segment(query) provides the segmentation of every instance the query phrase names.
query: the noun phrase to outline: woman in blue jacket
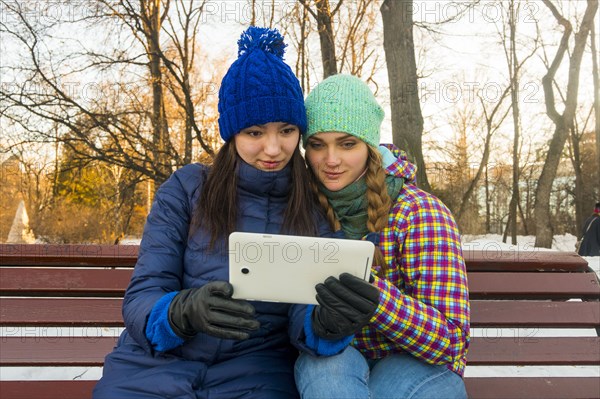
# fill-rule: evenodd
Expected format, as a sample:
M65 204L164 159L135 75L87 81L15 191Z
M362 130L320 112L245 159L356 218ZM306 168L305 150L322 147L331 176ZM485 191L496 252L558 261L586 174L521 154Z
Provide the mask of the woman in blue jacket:
M307 306L237 300L232 298L233 288L228 282L228 257L227 236L232 231L310 235L329 235L327 224L316 210L315 201L308 186L307 170L299 149L300 134L307 128L302 90L290 67L283 62L284 45L282 36L275 30L251 27L240 37L238 57L223 78L219 93L220 133L225 142L211 167L194 163L178 170L159 188L145 226L137 263L124 299L123 314L126 327L113 351L106 357L102 378L95 387L94 398L201 398L220 399L243 398L298 398L292 369L299 349L316 354L340 351L350 340L326 342L314 336ZM317 308L321 317L317 322L321 328L339 328L335 312ZM359 325L351 319L342 333L350 336ZM338 279L332 279L327 286L344 285Z

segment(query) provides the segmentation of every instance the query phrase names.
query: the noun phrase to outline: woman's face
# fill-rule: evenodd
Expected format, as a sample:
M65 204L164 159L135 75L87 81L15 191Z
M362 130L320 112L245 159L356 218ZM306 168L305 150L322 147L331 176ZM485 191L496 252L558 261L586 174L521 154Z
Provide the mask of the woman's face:
M368 156L368 147L366 143L354 136L345 133L337 132L326 132L313 135L308 140L306 148L306 158L309 165L322 184L330 191L339 191L355 181L362 175L366 168Z
M234 136L235 146L240 157L247 163L262 171L278 171L283 169L287 165L299 143L300 131L296 125L280 122L272 122L262 125L255 125L244 129Z

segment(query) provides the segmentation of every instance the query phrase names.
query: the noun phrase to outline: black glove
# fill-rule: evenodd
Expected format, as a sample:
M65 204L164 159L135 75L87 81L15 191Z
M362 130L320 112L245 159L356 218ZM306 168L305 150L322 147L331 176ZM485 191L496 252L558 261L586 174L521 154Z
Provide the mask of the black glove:
M255 308L247 301L232 299L233 287L227 281L214 281L198 288L184 289L173 298L169 308L169 323L174 332L183 339L190 339L200 331L219 338L242 340L249 338L249 331L257 330L261 324L254 318Z
M348 273L342 273L338 279L329 276L324 283L316 286L317 293L316 298L319 304L312 313L312 323L314 331L319 337L334 340L356 333L369 322L376 310L379 303L379 290L367 282Z

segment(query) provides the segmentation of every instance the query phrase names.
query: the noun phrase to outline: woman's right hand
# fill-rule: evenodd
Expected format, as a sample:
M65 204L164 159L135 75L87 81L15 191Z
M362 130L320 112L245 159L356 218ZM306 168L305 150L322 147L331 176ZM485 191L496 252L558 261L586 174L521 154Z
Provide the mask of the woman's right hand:
M169 308L169 323L174 332L182 338L189 339L201 332L220 338L226 339L243 340L249 338L249 332L256 330L260 327L260 323L255 319L255 309L248 301L232 299L233 288L229 282L223 281L212 281L201 287L181 290L173 299Z
M342 273L339 278L329 277L323 283L316 286L317 294L316 298L319 304L314 309L312 315L312 323L314 331L319 337L332 340L336 340L356 333L369 323L379 304L379 289L368 282L347 273Z

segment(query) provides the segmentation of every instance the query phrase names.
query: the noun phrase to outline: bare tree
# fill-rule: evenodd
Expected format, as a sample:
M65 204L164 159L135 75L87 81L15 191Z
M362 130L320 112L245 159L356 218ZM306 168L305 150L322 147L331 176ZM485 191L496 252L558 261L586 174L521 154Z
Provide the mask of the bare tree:
M419 185L426 190L431 190L426 171L422 147L423 127L423 117L420 105L420 100L418 86L419 76L417 72L413 31L414 27L423 29L433 34L438 34L440 27L447 23L458 20L479 3L479 0L468 2L452 2L452 6L457 12L452 15L446 15L434 22L414 21L413 14L418 7L412 0L384 0L380 8L383 25L383 33L384 49L388 74L391 107L392 131L394 144L406 151L409 158L417 167L417 180Z
M503 112L502 105L508 94L510 86L507 86L496 104L492 107L491 111L486 108L485 101L480 94L478 97L482 107L485 126L485 133L482 156L477 169L472 180L469 181L466 189L460 201L460 207L456 213L458 221L465 215L472 197L479 183L482 176L487 169L491 150L491 141L493 136L498 130L506 118L511 108L507 107Z
M550 213L550 194L569 129L572 125L577 105L577 97L579 86L579 75L582 57L593 20L598 8L598 0L588 0L586 9L578 31L575 35L575 45L569 60L569 71L564 110L561 115L556 108L556 102L554 94L554 78L567 50L572 29L571 23L564 17L550 0L542 0L564 30L560 45L547 73L542 80L542 84L544 91L547 114L554 124L555 128L545 163L541 173L536 191L535 210L536 237L535 246L540 247L551 248L553 235Z
M594 129L595 133L596 149L596 169L598 172L596 184L597 189L595 195L600 199L600 74L598 65L599 61L598 60L599 54L596 45L596 30L594 21L592 21L591 30L590 29L591 43L592 67L594 94L594 105L595 125Z
M595 150L590 144L592 136L590 122L594 113L594 107L591 106L581 126L576 116L572 125L569 129L569 134L567 140L566 152L571 161L575 175L574 190L572 194L575 207L575 224L571 230L575 235L579 235L579 230L585 219L589 216L590 208L596 201L594 198L594 183L598 171L593 171L594 167L591 165L597 165L596 160L592 156ZM585 114L583 107L579 107L577 114Z
M166 13L166 21L169 27L165 32L173 45L171 51L163 51L159 53L169 72L168 78L169 82L168 89L179 107L183 112L184 130L183 163L188 165L192 160L193 137L195 136L205 151L212 155L214 151L207 144L196 123L194 106L192 82L194 69L196 65L198 28L201 20L199 17L202 12L206 1L196 2L190 1L186 2L175 2L176 17ZM172 61L179 59L179 63Z
M191 162L192 150L192 137L195 136L204 151L213 157L214 151L210 144L203 138L203 132L196 122L194 108L193 89L191 85L191 74L194 67L197 48L196 40L199 26L206 0L198 1L174 2L175 16L170 15L171 0L138 0L139 4L132 3L132 0L119 0L115 5L113 0L99 0L129 27L134 36L145 45L145 51L148 56L153 94L153 121L159 124L160 129L153 123L154 139L162 144L155 151L157 157L171 157L172 147L165 151L171 145L162 129L168 129L168 123L165 111L163 88L166 82L162 72L164 68L168 73L166 79L170 80L169 90L178 105L183 111L185 123L185 142L183 154L178 157L183 165ZM165 46L161 43L160 34L163 30L168 37L171 45ZM161 159L164 163L158 163L168 165L168 159ZM166 19L166 27L162 26Z
M437 151L445 155L449 161L445 164L440 164L442 175L438 177L430 165L429 171L434 179L432 189L452 210L462 231L472 233L482 229L483 225L479 219L479 202L477 196L478 189L481 185L481 180L485 177L484 185L486 190L486 221L485 228L489 230L490 212L488 208L490 201L488 169L490 157L492 153L492 139L503 124L511 109L510 104L506 106L506 100L509 94L510 86L508 82L503 90L493 101L485 95L484 90L475 90L467 95L462 95L452 108L452 112L448 118L448 122L456 134L456 139L452 141L446 141L441 145L436 147ZM481 77L474 80L481 81Z
M384 48L386 59L390 89L391 116L393 141L395 145L406 151L409 159L417 165L417 182L423 189L430 191L430 185L427 177L422 148L423 121L418 90L418 80L414 47L413 30L412 0L385 0L380 9L382 17L384 33Z
M323 66L323 79L338 73L335 40L333 25L333 19L343 3L343 0L339 0L335 7L332 10L328 0L314 0L314 9L310 3L306 0L300 0L300 2L313 17L316 21L320 41L322 62Z
M377 10L376 3L372 0L359 0L345 3L341 0L334 5L329 3L328 7L334 7L329 12L334 51L330 51L328 45L320 47L320 52L318 56L322 62L322 68L326 77L336 73L348 73L359 77L375 86L375 92L379 86L374 74L381 68L378 52L380 46L379 35L377 31ZM319 40L322 44L322 29L317 18L319 8L323 8L327 2L313 2L303 1L287 11L285 27L289 42L296 47L298 56L296 63L296 73L305 92L311 88L311 71L321 69L316 65L310 61L316 58L318 54L311 55L311 34L319 33ZM330 60L335 63L335 72L331 66L325 64L323 60Z
M6 76L15 76L14 83L0 87L0 106L5 117L29 136L25 139L50 142L57 140L57 136L47 125L57 124L61 140L64 146L80 152L79 156L121 166L153 180L156 187L170 175L173 169L191 161L194 137L204 153L211 157L214 153L214 145L205 127L198 126L195 108L206 87L199 89L192 84L197 49L196 34L205 1L178 1L173 8L170 0L94 0L95 12L79 16L68 23L80 29L112 24L104 44L95 50L76 37L65 39L53 34L52 29L68 22L56 21L47 26L35 20L20 2L0 0L8 15L0 21L0 32L25 51L23 62L1 67ZM174 102L172 115L183 120L183 146L172 141L177 136L169 126L168 101ZM81 80L91 75L98 76L92 86L102 94L93 98L81 96ZM60 41L70 44L59 54L48 49ZM209 99L216 103L216 95Z
M520 93L520 78L521 72L526 62L537 52L537 38L530 53L520 61L517 52L517 26L518 16L521 12L520 4L515 2L515 0L508 1L508 9L503 12L503 17L507 18L499 33L503 46L509 74L511 103L513 126L512 169L512 193L509 208L509 212L508 223L506 231L510 231L512 244L517 245L517 238L518 222L517 224L518 209L520 205L520 192L519 188L520 176L519 154L521 130L519 97ZM499 5L503 6L502 1Z
M378 17L377 9L373 0L361 0L352 2L353 6L347 6L340 10L338 21L338 30L336 43L340 49L339 58L339 71L348 73L360 77L366 81L374 82L374 76L376 72L380 67L379 62L379 42L375 34L376 21Z
M139 176L136 176L128 170L120 166L101 163L99 166L106 171L106 175L110 177L106 183L109 184L110 190L107 195L111 205L108 210L111 217L109 219L111 223L112 233L116 239L121 238L128 234L131 220L134 212L136 188L139 181Z
M38 215L44 212L51 206L53 199L53 188L52 184L53 166L54 161L48 153L39 145L27 144L29 145L19 145L13 148L13 162L17 162L19 166L14 172L13 179L18 178L15 182L15 180L6 182L9 186L16 183L18 190L18 194L8 195L4 198L5 205L9 207L13 206L16 207L19 197L24 200L31 221L34 222ZM6 235L1 238L5 239Z
M516 44L516 32L517 28L516 17L520 7L516 6L514 0L509 1L508 15L509 37L509 48L507 51L505 41L503 41L505 47L510 79L510 89L513 120L513 171L512 194L509 209L509 219L508 223L511 228L511 237L513 246L517 244L517 205L519 201L519 160L518 153L520 130L519 87L519 73L520 65L517 57Z
M314 68L311 62L310 34L313 30L311 18L307 7L298 2L294 2L292 7L286 8L285 12L282 12L279 24L289 46L294 47L296 52L296 59L294 65L294 71L300 83L302 89L305 94L309 91L311 83L311 72ZM286 51L286 56L290 53Z
M303 92L307 93L307 90L310 86L309 74L308 73L307 41L309 33L307 26L309 22L308 17L308 12L307 7L301 7L298 18L300 22L300 30L298 44L298 59L296 63L296 73L299 78Z
M167 15L170 2L166 1L166 6L162 9L161 4L161 0L140 0L139 22L141 22L141 26L136 27L145 37L146 52L147 52L149 59L150 80L152 88L152 116L153 159L158 165L158 173L162 175L169 175L171 171L168 167L167 137L168 133L168 125L164 105L163 81L160 52L160 35L162 24ZM128 7L130 11L134 10L129 1L125 0L122 4Z
M462 97L462 102L456 104L449 118L449 122L455 133L455 139L443 145L440 150L447 154L447 158L451 160L442 178L441 185L445 187L438 194L456 215L457 222L462 232L474 232L478 230L479 222L478 217L478 202L472 196L474 184L471 178L473 170L473 155L478 149L474 139L482 128L482 117L472 100ZM489 146L489 141L485 140L484 147ZM466 205L461 201L467 201Z

